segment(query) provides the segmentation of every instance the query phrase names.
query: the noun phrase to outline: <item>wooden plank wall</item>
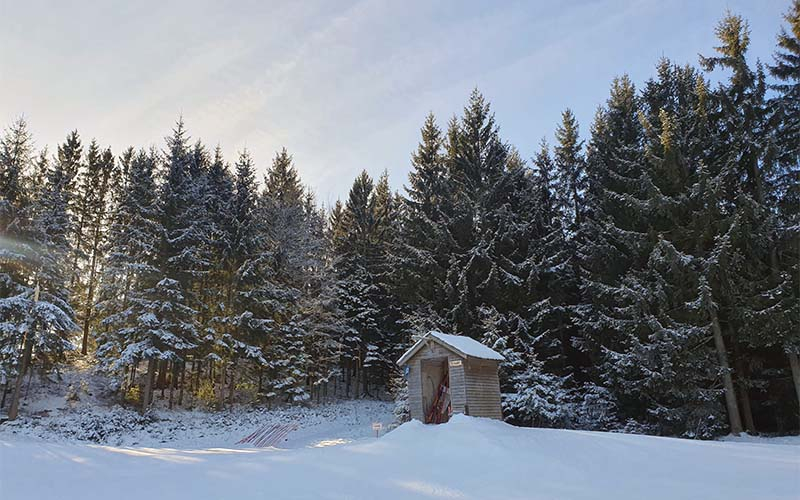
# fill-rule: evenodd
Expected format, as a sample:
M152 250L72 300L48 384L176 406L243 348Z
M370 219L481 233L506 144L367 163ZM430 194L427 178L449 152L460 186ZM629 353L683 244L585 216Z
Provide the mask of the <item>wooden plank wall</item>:
M497 361L469 358L465 364L465 383L467 399L466 403L467 407L466 414L473 416L502 419L502 413Z
M422 384L421 363L419 358L413 357L408 363L409 370L407 384L408 382L408 395L410 418L424 422L424 413L422 397Z
M460 366L449 366L451 390L451 401L453 414L458 413L465 413L467 398L466 382L464 369L466 361L452 353L448 361L452 361L461 360Z

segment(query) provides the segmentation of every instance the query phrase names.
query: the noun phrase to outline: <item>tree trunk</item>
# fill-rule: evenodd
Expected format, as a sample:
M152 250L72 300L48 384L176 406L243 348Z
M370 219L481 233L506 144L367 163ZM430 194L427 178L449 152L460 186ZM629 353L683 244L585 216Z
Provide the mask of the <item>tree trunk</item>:
M25 398L27 398L30 390L30 387L32 379L33 369L29 369L27 374L28 378L28 381L26 385L25 394Z
M6 382L3 386L2 398L0 400L0 409L5 407L6 396L8 391L8 383Z
M234 398L235 388L235 375L236 365L235 360L231 367L230 376L229 395L228 400L230 406L232 407Z
M75 283L77 279L77 270L80 252L83 242L83 230L85 225L86 217L85 211L82 210L82 213L79 219L78 223L75 227L76 239L76 245L74 249L75 252L71 269L70 289L74 289Z
M713 336L718 359L722 372L724 388L724 393L731 431L732 435L739 435L742 431L742 425L734 386L725 345L716 311L712 306L709 310L711 316Z
M744 425L748 434L753 435L757 435L753 417L752 410L749 398L748 389L745 381L740 381L740 389L739 396L742 414L744 418Z
M89 332L92 316L95 284L96 276L98 236L96 234L92 252L92 257L91 261L89 282L84 314L83 333L81 352L83 355L87 355L88 345L88 340Z
M19 406L22 387L24 376L29 366L32 355L33 341L30 335L26 334L24 338L24 346L22 359L19 373L18 374L8 414L9 420L15 420L18 415Z
M186 363L182 362L180 365L180 382L178 400L178 406L182 406L183 402L184 387L185 383Z
M226 366L223 362L220 371L219 397L220 410L224 407L224 398L226 383L225 385L226 379Z
M352 368L350 362L347 362L345 372L345 398L350 398L351 373Z
M800 356L796 353L791 352L786 354L788 355L792 377L797 396L798 402L798 406L800 406Z
M156 386L161 390L161 398L163 399L165 395L165 390L167 383L167 360L162 360L159 364L158 378Z
M177 366L174 361L169 364L170 369L169 386L169 395L168 408L171 409L173 408L174 395L174 391L176 387L177 379Z
M120 389L124 400L131 385L131 375L132 369L128 366L124 366L122 372L122 383Z
M574 222L576 229L580 225L581 219L580 220L579 200L577 187L577 183L573 181L573 194L574 212L575 210L574 217Z
M202 367L202 362L200 361L194 360L193 365L197 364L196 365L195 370L195 380L193 386L193 390L195 391L199 390L199 386L201 377Z
M193 357L192 359L191 368L186 368L189 373L189 382L188 391L190 395L194 390L194 384L195 374L197 371L197 360Z
M132 366L131 370L131 374L130 378L129 387L132 387L136 382L136 377L138 365L138 363L137 363Z
M795 389L799 408L800 408L800 354L793 352L788 352L787 356L789 360L790 367L793 384ZM770 264L772 277L777 280L778 274L778 262L777 247L773 245L770 251Z
M734 361L739 389L738 393L740 402L742 415L744 419L745 430L750 434L755 436L756 432L749 396L749 390L747 374L738 343L733 341Z
M151 357L148 361L148 367L146 377L145 388L144 393L142 397L142 413L146 412L150 404L152 397L154 377L155 377L156 360Z
M361 375L360 371L361 369L360 365L358 361L356 361L354 369L353 379L354 393L354 399L358 399L360 396L360 389L359 384L360 386Z

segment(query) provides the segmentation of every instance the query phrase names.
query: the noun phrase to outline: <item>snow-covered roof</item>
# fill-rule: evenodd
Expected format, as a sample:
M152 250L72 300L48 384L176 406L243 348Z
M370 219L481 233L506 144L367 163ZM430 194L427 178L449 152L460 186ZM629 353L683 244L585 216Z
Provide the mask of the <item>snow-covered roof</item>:
M412 356L424 346L427 340L432 340L455 352L463 357L473 357L481 359L496 360L500 361L505 360L503 356L487 346L469 337L464 336L447 334L437 331L430 331L421 338L397 361L398 365L403 365L409 361Z

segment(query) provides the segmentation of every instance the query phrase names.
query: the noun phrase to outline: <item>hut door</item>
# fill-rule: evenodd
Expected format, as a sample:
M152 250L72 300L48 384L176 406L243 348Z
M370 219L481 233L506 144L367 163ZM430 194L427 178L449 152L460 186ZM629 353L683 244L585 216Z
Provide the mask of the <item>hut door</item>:
M421 364L422 380L422 391L423 407L425 418L425 423L429 423L428 418L432 407L436 401L440 386L443 380L447 375L447 358L441 358L439 359L430 359L422 360Z

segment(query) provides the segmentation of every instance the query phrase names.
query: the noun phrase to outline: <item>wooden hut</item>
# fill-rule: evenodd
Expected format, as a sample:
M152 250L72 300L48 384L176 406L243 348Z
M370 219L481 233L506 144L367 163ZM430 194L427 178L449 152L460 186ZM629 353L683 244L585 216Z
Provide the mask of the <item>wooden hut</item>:
M438 423L447 421L452 413L462 413L467 415L500 419L502 415L498 371L499 362L504 359L501 355L488 347L468 337L445 334L437 331L431 331L418 340L398 361L398 365L404 368L408 385L408 401L411 418L427 423Z

